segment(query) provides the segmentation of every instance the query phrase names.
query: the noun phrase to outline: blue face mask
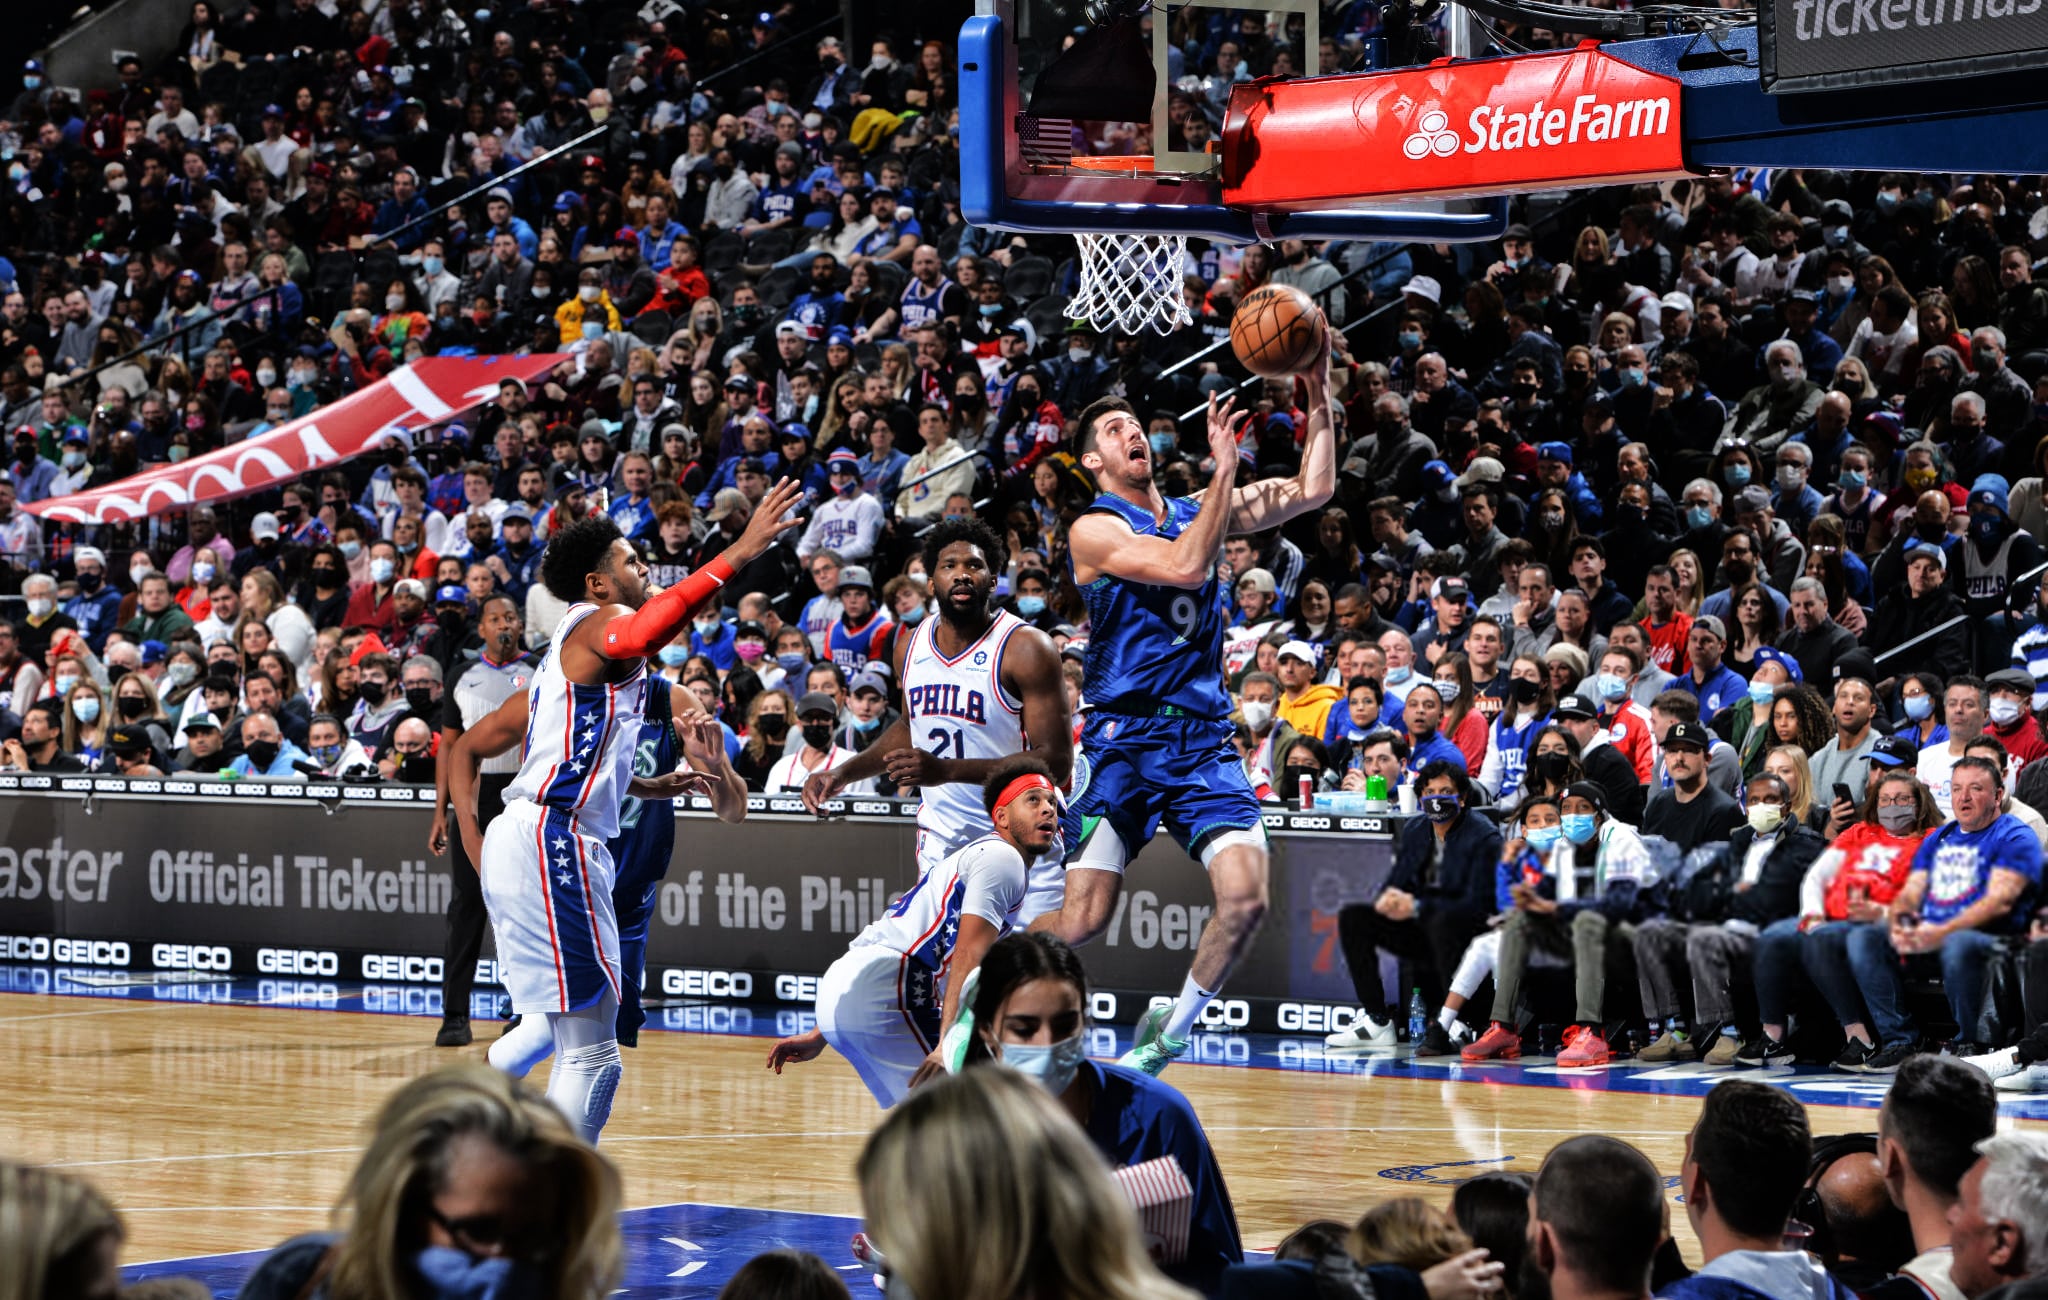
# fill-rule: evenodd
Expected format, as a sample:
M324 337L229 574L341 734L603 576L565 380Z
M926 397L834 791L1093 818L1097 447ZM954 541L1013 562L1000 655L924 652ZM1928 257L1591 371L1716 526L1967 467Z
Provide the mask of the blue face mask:
M1714 513L1711 508L1703 505L1688 506L1686 513L1686 518L1689 528L1696 530L1709 527L1714 522Z
M1002 303L986 303L978 305L979 314L985 317L992 318L998 316L1002 310Z
M1422 341L1422 337L1418 331L1401 331L1398 336L1399 347L1404 351L1410 351L1420 348Z
M1628 367L1620 370L1619 375L1619 382L1624 387L1638 386L1645 382L1645 371L1639 367Z
M796 652L780 653L775 656L775 661L779 667L789 674L801 671L806 667L808 660L802 653Z
M915 626L923 621L928 611L923 605L913 607L899 616L899 623L905 626Z
M1523 838L1529 847L1537 852L1547 854L1554 848L1561 834L1561 828L1556 825L1541 827L1525 829Z
M1724 470L1724 478L1729 485L1739 488L1748 484L1751 477L1750 467L1745 463L1738 463L1727 466Z
M1922 695L1915 697L1902 697L1902 708L1907 717L1916 722L1923 721L1932 715L1933 701L1931 696Z
M1596 833L1596 817L1592 814L1564 814L1561 819L1562 835L1574 845L1584 845L1592 842Z
M338 548L345 560L352 561L360 554L361 548L360 543L353 541L346 541L339 544Z
M1747 694L1753 705L1760 707L1768 706L1775 698L1775 687L1761 682L1752 681L1747 688Z
M1388 685L1398 685L1407 681L1412 674L1412 668L1408 666L1387 669L1385 680Z
M671 644L661 647L658 652L658 657L661 664L670 667L678 667L688 660L689 654L688 646L675 645Z
M878 716L874 718L866 719L855 718L851 724L854 730L863 734L871 733L881 725L882 718Z
M1599 673L1596 679L1596 690L1603 699L1610 701L1618 701L1628 694L1628 685L1625 679L1611 673Z
M1154 455L1163 456L1171 452L1176 447L1177 439L1174 434L1166 432L1155 432L1148 435L1148 442Z
M417 1251L410 1262L438 1300L528 1300L544 1294L543 1279L534 1267L522 1261L504 1257L477 1259L455 1248L434 1246Z
M1042 596L1019 596L1016 601L1017 612L1024 618L1035 618L1044 611L1046 602Z
M1838 484L1842 489L1852 491L1860 491L1867 486L1867 477L1863 472L1849 469L1842 469L1838 478Z
M338 760L342 749L341 745L325 745L313 747L312 752L315 759L323 766L330 766Z

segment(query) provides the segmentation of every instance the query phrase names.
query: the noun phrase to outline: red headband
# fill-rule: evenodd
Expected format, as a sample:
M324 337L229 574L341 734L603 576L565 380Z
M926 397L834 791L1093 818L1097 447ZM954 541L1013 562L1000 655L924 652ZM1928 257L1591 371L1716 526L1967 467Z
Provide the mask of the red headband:
M999 811L1027 791L1034 789L1041 789L1051 792L1054 788L1053 783L1043 776L1036 773L1027 773L1018 777L1006 786L996 800L993 811Z

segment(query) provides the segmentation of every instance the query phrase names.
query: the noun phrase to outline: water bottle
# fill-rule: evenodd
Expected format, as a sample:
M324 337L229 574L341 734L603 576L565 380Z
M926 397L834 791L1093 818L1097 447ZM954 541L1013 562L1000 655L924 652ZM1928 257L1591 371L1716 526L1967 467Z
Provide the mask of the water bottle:
M1410 1042L1418 1045L1423 1041L1426 1032L1427 1012L1420 994L1420 989L1417 987L1412 990L1410 1003L1408 1005L1408 1029Z

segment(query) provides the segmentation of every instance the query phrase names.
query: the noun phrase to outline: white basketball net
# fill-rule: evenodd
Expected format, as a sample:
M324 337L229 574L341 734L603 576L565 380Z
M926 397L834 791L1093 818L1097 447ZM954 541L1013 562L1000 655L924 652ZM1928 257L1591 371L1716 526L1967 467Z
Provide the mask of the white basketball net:
M1067 317L1088 322L1099 330L1134 334L1149 328L1163 335L1193 323L1181 289L1186 256L1186 238L1179 235L1078 232L1080 285L1066 308Z

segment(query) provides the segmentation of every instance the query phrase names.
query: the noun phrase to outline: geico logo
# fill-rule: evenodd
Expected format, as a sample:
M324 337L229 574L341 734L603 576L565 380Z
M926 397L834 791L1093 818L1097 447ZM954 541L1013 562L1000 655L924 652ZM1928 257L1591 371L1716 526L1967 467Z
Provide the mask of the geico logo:
M1099 991L1090 994L1090 1015L1092 1019L1102 1022L1113 1022L1117 1017L1118 1002L1115 994Z
M51 942L48 936L0 936L0 949L4 949L6 959L20 961L46 961L50 959Z
M1200 1063L1248 1064L1251 1056L1250 1044L1240 1036L1204 1035L1193 1039L1189 1056L1184 1059Z
M671 969L663 971L661 985L664 994L674 996L721 997L746 998L752 995L752 979L749 973L690 969Z
M257 952L257 966L259 973L284 975L337 976L339 967L338 955L332 951L264 948Z
M748 1034L753 1030L753 1018L751 1010L745 1007L707 1006L689 1006L685 1007L669 1007L662 1010L662 1026L666 1029L685 1032Z
M1249 1025L1249 1005L1245 1001L1220 999L1210 1002L1197 1019L1198 1026L1207 1029L1238 1029ZM1149 1007L1172 1006L1173 998L1156 996L1149 1002Z
M817 978L812 976L777 975L774 985L774 995L779 1001L811 1003L815 1001L817 992Z
M362 991L362 1004L365 1010L375 1012L414 1014L439 1014L441 1009L441 996L438 988L368 985Z
M227 947L215 946L156 944L151 949L152 967L159 969L180 969L210 971L227 971L231 969L231 953Z
M443 963L441 958L393 955L365 954L361 960L361 971L363 979L420 983L439 983L443 977Z
M476 984L488 987L503 987L503 981L499 973L499 966L495 959L480 959L477 964L476 973Z
M76 940L57 938L50 943L50 953L56 962L92 966L128 966L131 960L130 946L126 942Z
M338 987L331 983L297 980L264 979L258 983L259 1001L268 1004L333 1006L339 1001Z
M1350 1027L1358 1013L1356 1008L1327 1004L1282 1002L1277 1009L1276 1017L1278 1030L1320 1033L1340 1031Z
M776 1033L778 1037L789 1037L808 1032L818 1026L814 1012L793 1010L782 1010L775 1013Z

